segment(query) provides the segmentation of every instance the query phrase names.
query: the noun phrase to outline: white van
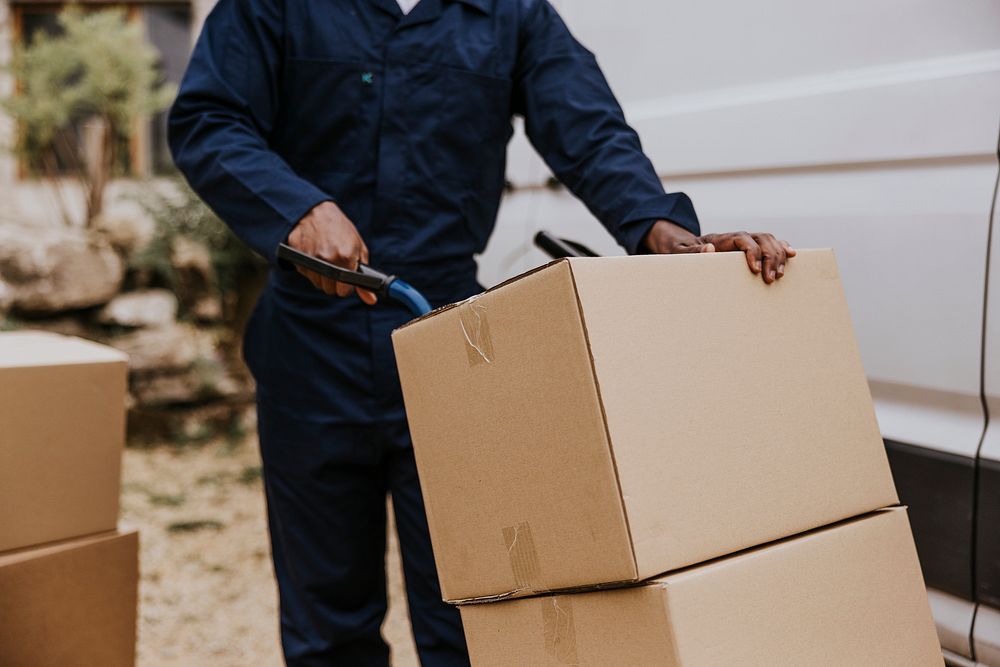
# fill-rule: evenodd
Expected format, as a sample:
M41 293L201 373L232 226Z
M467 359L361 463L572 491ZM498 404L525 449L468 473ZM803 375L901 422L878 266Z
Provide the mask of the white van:
M1000 129L1000 1L881 0L722 2L554 0L573 32L596 54L669 190L683 190L693 197L705 231L770 231L800 247L832 246L836 250L900 497L911 509L911 519L945 655L951 665L1000 665L1000 229L997 194ZM580 203L558 186L519 132L511 146L508 193L496 233L480 261L482 282L488 286L546 260L530 243L539 228L581 242L606 255L622 252ZM794 280L794 261L785 280Z

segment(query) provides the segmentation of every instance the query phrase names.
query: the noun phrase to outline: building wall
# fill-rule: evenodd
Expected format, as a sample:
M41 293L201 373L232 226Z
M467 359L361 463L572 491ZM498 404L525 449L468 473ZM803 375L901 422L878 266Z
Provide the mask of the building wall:
M0 223L14 223L38 226L63 225L57 198L49 184L26 180L19 176L18 161L12 152L15 140L16 125L9 116L0 112ZM6 1L0 0L0 98L9 96L14 86L13 78L3 67L10 64L13 52L13 11ZM72 216L78 221L82 220L84 208L82 192L71 183L66 183L61 186Z
M7 209L10 196L9 189L16 172L16 163L4 149L13 141L13 126L9 117L4 114L0 113L0 202L4 203L0 208L0 222L4 221L8 213ZM0 2L0 99L10 94L13 83L10 75L6 72L6 68L10 63L12 39L12 18L9 5L5 2Z
M196 38L205 19L215 4L216 0L192 0L192 6L194 10L194 24L192 32L192 39Z
M0 223L12 222L36 224L58 224L60 219L53 195L35 183L22 182L18 175L18 162L12 153L16 135L16 125L8 115L0 113L0 203ZM13 53L13 13L8 3L0 1L0 97L7 97L12 91L15 81L3 67L10 64Z

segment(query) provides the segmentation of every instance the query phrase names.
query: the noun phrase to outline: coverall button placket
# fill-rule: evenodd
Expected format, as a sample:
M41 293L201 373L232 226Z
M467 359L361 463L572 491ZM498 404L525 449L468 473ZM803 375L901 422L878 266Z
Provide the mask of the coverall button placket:
M404 133L406 128L401 126L401 120L405 115L405 105L406 65L398 63L393 57L398 49L399 36L398 28L388 37L384 58L384 73L381 86L381 111L379 121L379 144L377 165L375 214L373 225L379 232L381 237L378 249L382 254L394 260L405 259L399 257L393 221L397 219L405 197L404 179L406 171L407 149Z

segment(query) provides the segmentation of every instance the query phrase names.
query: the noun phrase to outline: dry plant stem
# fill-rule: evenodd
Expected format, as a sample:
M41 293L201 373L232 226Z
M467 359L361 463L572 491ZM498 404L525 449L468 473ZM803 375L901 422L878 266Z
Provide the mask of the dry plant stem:
M99 190L100 194L98 205L94 215L89 219L92 225L99 215L103 212L105 200L106 189L112 180L114 167L117 161L118 153L118 144L116 140L118 136L117 126L110 117L105 116L105 146L103 167L102 186Z
M75 177L82 187L89 207L90 193L92 188L92 184L86 172L86 168L80 159L76 149L69 140L66 132L56 132L53 144L58 156L61 157L65 164L69 165L70 169L75 173Z
M62 189L60 177L51 151L44 151L41 156L46 179L55 196L55 199L60 212L61 217L65 226L72 226L72 217L66 199L65 194Z
M92 226L103 211L105 190L111 179L117 152L115 138L117 134L115 125L109 116L103 114L100 118L100 141L96 144L100 146L99 155L91 162L97 166L90 175L91 183L89 189L87 221Z

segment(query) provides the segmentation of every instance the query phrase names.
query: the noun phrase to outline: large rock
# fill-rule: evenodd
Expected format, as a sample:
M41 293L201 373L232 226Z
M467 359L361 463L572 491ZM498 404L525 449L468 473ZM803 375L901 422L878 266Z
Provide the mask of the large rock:
M223 318L222 302L217 295L206 295L193 302L189 307L189 312L198 322L205 323L213 323L220 322Z
M219 365L209 360L202 359L189 370L175 373L157 374L134 377L129 387L138 407L157 407L177 405L193 405L221 399L241 400L246 401L248 397L245 390L232 375Z
M95 226L119 252L126 256L130 256L147 245L152 239L155 233L155 222L147 216L137 214L129 215L118 214L114 215L106 213L94 222Z
M150 407L191 404L195 404L212 397L205 389L203 381L199 374L193 370L189 370L176 373L160 374L135 377L130 384L130 390L137 406Z
M202 322L216 322L222 318L222 306L219 296L218 283L211 257L210 251L204 246L184 237L174 239L171 254L171 261L176 275L178 295L186 311Z
M182 236L178 236L173 241L171 251L171 258L175 269L191 272L197 274L197 279L206 287L214 284L214 272L209 249L203 245Z
M137 328L164 326L172 323L176 319L178 308L178 300L171 291L164 289L148 289L124 293L117 296L104 306L98 315L98 321L103 324Z
M174 373L190 369L199 358L213 355L214 343L209 335L192 327L178 324L171 324L166 326L139 330L110 340L109 344L129 355L129 366L133 374Z
M131 444L158 444L168 441L180 444L205 441L221 435L238 437L253 430L256 422L252 403L221 401L204 405L190 406L136 407L128 413L128 436Z
M34 228L4 224L0 229L0 279L13 294L9 298L13 310L30 315L44 315L101 305L113 298L120 288L125 272L124 261L105 240L81 230L66 228Z
M69 315L23 321L18 322L18 328L54 333L64 336L70 336L102 343L105 337L100 329L90 326L86 319Z

